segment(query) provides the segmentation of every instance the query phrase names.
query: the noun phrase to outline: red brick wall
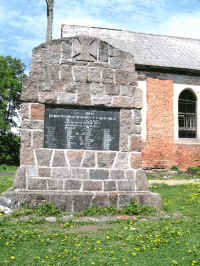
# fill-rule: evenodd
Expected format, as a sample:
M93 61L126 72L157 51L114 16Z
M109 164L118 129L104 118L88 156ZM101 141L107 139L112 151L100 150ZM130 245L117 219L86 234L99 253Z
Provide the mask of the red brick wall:
M147 136L146 141L143 146L142 154L142 158L143 162L142 164L143 168L166 168L170 169L173 165L177 165L181 170L187 170L188 166L193 165L200 165L200 145L192 145L174 144L174 139L173 132L174 128L173 105L173 81L169 80L161 80L149 78L147 81L147 106L148 104L147 113Z

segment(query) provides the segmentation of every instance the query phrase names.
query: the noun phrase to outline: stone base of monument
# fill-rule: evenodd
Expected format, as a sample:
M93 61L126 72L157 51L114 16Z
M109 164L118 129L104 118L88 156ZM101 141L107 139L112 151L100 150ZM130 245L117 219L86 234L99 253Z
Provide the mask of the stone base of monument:
M111 172L106 178L108 179L86 179L82 177L60 179L50 178L31 177L24 175L24 172L29 173L30 171L25 168L19 168L14 181L13 188L3 194L4 197L9 199L17 204L17 206L25 203L31 206L36 206L45 202L53 203L60 209L71 212L76 212L92 206L99 207L104 207L111 206L118 209L125 207L133 197L139 204L145 205L149 205L155 208L159 208L161 205L161 199L159 194L155 193L151 193L148 189L148 182L144 170L118 170L119 173L123 172L123 175L117 176L117 171L115 170L116 175L112 177ZM88 177L92 177L92 173L91 175Z
M5 197L18 202L23 205L25 203L32 207L37 206L45 202L50 202L48 203L54 202L55 206L62 210L72 212L77 212L93 206L98 207L106 207L111 206L118 209L125 207L129 203L131 199L135 199L138 203L142 204L149 205L155 208L159 208L161 202L159 194L155 193L147 192L123 192L119 193L115 192L99 193L81 192L83 193L71 192L59 192L49 191L44 193L43 191L8 191L4 193L4 197Z

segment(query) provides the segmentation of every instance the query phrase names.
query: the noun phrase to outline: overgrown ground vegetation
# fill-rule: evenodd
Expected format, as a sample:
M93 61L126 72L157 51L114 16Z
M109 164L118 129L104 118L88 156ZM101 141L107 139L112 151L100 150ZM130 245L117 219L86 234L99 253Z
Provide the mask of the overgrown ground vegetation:
M189 166L187 171L181 171L177 166L173 166L171 170L172 171L167 171L160 169L154 169L156 170L152 171L153 170L147 171L147 178L150 180L166 180L170 179L177 180L185 180L196 179L200 179L200 167L198 166Z
M60 213L53 205L36 208L35 211L26 209L16 212L10 217L0 217L0 265L112 265L155 266L182 265L186 266L191 265L200 265L200 184L172 186L154 184L151 188L152 192L157 192L161 194L163 201L163 208L159 211L148 214L142 213L130 217L115 213L119 219L115 221L110 221L99 223L94 220L86 221L80 219L80 215L96 215L95 210L93 209L78 215L79 220L75 217L65 221L61 218L67 214ZM52 215L56 216L58 220L54 223L50 223L46 222L44 216L50 216ZM106 211L102 210L99 214L103 215ZM0 176L0 188L2 185L2 180ZM28 216L24 217L25 212Z

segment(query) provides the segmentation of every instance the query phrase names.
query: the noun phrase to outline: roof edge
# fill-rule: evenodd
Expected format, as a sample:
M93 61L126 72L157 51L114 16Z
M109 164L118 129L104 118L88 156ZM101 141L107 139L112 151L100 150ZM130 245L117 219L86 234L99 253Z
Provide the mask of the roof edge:
M187 75L200 76L200 70L193 69L181 68L172 67L158 66L148 65L136 64L135 67L136 67L136 71L138 70L150 72L159 72L171 74L183 74Z

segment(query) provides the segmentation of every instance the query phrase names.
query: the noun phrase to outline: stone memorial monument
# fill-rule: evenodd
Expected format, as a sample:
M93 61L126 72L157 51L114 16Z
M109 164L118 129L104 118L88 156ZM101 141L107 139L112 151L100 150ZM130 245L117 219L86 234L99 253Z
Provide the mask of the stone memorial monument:
M50 41L35 48L33 52L30 76L24 83L21 97L22 105L22 116L20 166L15 177L13 188L4 193L4 197L19 203L26 202L31 205L35 205L44 201L53 202L62 209L70 211L78 211L91 206L112 206L118 208L124 207L133 198L140 203L159 207L161 202L158 194L149 192L147 179L145 173L141 168L141 150L142 146L141 129L142 92L137 86L137 75L135 71L135 65L133 56L114 47L99 39L86 36L77 36Z

